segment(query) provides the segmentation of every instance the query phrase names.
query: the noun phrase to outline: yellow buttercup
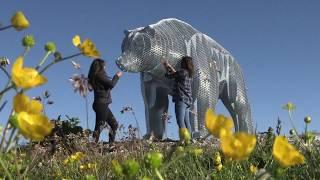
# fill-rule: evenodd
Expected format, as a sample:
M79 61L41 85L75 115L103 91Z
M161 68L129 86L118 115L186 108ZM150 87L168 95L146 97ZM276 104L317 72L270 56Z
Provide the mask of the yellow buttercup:
M71 159L77 161L81 159L85 156L85 154L81 152L76 152L75 154L71 155Z
M227 134L223 136L222 135L220 139L221 141L221 148L225 156L230 159L239 161L242 160L247 159L250 154L254 149L256 144L256 137L253 135L248 134L243 132L236 132L238 133L231 134Z
M13 108L15 112L16 116L16 119L17 127L22 135L34 141L40 141L44 139L44 137L50 134L53 128L53 125L52 125L47 117L41 114L43 109L43 108L42 104L38 101L34 100L31 100L28 96L19 93L14 97L13 102Z
M221 160L221 157L219 152L216 152L214 155L213 160L215 169L218 171L221 171L223 167Z
M252 164L251 163L249 170L250 168L250 172L254 173L254 174L258 172L258 167Z
M289 143L285 137L281 136L277 136L274 142L273 149L273 155L275 159L279 162L281 166L286 167L292 166L294 165L303 164L305 160L304 156L293 146L290 144Z
M42 112L43 108L42 104L39 101L35 100L31 100L28 96L19 93L19 94L16 95L13 100L13 104L14 110L16 113L23 112L23 111L31 114L38 114Z
M232 129L234 126L233 122L231 118L228 118L222 115L218 115L213 112L213 110L209 109L208 109L205 116L205 125L209 132L213 135L219 138L221 135L222 134L228 133L232 133Z
M18 31L20 31L29 27L30 25L29 21L28 20L24 15L23 12L19 11L13 15L11 19L11 23L14 28Z
M289 102L282 107L282 108L289 111L294 111L292 110L296 109L296 106L291 102Z
M52 125L47 117L41 114L30 114L26 112L20 112L17 117L18 127L21 134L27 138L28 138L34 141L40 141L44 139L44 137L50 134L53 128L53 125Z
M79 49L83 55L94 58L96 58L100 57L100 53L99 52L96 48L95 44L89 39L84 40L83 44L82 42L81 44L81 39L79 35L76 35L72 40L73 45L79 48Z
M81 45L81 40L79 35L78 35L74 36L74 38L72 40L74 46L77 47L80 45Z
M71 155L63 161L63 164L66 165L69 163L70 163L81 160L81 159L85 157L85 154L81 152L77 152ZM84 164L83 167L83 168L87 168Z
M189 130L186 128L180 128L179 131L179 136L181 141L186 141L184 142L189 143L190 139L191 141L191 136Z
M47 82L47 80L45 77L38 73L38 71L33 68L23 67L23 59L20 55L20 57L18 57L14 63L11 72L12 70L12 80L16 86L22 88L26 89L34 87L39 86Z

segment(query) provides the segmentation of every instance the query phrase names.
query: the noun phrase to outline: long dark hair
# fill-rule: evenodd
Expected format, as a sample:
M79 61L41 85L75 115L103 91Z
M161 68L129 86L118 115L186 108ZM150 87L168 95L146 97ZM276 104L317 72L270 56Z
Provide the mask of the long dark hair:
M89 83L93 88L94 90L96 87L96 83L95 79L97 74L104 73L105 73L104 67L105 65L105 61L101 59L97 58L98 59L94 59L91 65L89 70L88 77Z
M183 58L182 56L181 67L181 68L186 69L188 71L189 75L189 77L192 77L193 76L194 68L192 60L193 59L189 56L184 56Z

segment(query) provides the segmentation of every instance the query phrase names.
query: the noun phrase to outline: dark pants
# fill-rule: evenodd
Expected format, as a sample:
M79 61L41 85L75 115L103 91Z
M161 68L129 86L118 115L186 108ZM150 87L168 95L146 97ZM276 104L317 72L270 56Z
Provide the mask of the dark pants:
M116 134L116 132L118 127L118 123L115 118L113 114L110 109L109 110L108 104L102 103L93 103L93 110L95 111L96 115L96 121L93 137L95 140L95 142L98 142L99 140L100 135L101 131L109 125L111 128L111 130L109 132L109 142L114 142Z

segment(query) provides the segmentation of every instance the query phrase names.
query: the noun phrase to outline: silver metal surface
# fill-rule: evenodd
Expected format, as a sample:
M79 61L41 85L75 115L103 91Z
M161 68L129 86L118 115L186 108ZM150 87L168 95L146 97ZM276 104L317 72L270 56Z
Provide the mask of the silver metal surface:
M163 114L167 112L169 103L168 99L168 95L172 95L173 81L165 78L164 75L166 71L160 61L161 57L165 57L171 65L178 69L180 68L180 61L183 56L188 55L192 57L195 69L195 73L192 86L192 91L194 103L190 115L194 133L203 136L206 132L204 125L205 112L209 108L215 109L218 99L221 99L223 103L230 113L234 121L235 127L235 131L242 131L251 132L253 131L250 107L246 93L246 89L242 72L240 67L232 55L213 39L195 29L190 25L182 21L175 19L165 19L153 24L145 27L137 28L133 30L125 31L125 37L122 44L122 54L115 62L121 70L131 72L141 72L141 88L145 106L145 112L147 129L147 133L153 132L155 136L162 138L163 137L165 125L161 118Z

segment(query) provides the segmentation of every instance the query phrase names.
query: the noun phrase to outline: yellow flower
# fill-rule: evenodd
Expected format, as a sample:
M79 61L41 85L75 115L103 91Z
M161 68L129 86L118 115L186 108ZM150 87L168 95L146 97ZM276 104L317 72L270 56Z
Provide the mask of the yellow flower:
M297 151L295 147L290 144L289 143L285 137L281 136L277 136L274 143L273 148L273 155L275 159L279 162L281 166L286 167L287 167L299 164L303 164L305 160L304 156L298 151Z
M85 165L80 165L80 170L86 170L87 168L87 166Z
M72 40L74 46L77 47L80 45L81 45L81 40L79 35L75 35L73 39Z
M157 169L158 168L162 165L163 161L163 154L159 152L149 152L151 153L147 153L144 159L145 162L147 166L153 169Z
M184 154L185 152L185 150L183 146L178 146L176 149L177 154Z
M254 149L256 144L256 137L253 135L248 134L243 132L238 132L234 134L229 134L221 137L221 148L225 156L230 159L239 161L242 160L247 159L250 154Z
M31 100L28 96L19 93L14 97L13 102L13 108L16 114L16 119L17 125L19 129L19 132L27 138L28 138L35 141L40 141L44 139L44 137L50 134L53 128L53 125L52 125L47 117L41 114L43 108L42 104L38 101L34 100Z
M69 158L66 158L63 162L64 165L68 164L70 162Z
M214 163L214 166L217 171L221 171L223 167L222 163L221 162L221 157L219 152L216 152L214 155L213 159Z
M33 69L34 68L23 67L23 57L18 57L13 65L12 70L12 80L17 87L25 88L25 89L34 87L39 86L47 82L47 79L40 74L39 74L37 70Z
M291 111L297 108L296 107L292 102L287 102L289 103L285 104L282 108L286 110Z
M100 54L93 43L90 39L86 39L80 46L80 49L83 54L89 57L91 57L95 58L100 57Z
M70 159L74 161L79 161L81 159L85 156L85 154L81 152L76 152L76 153L70 156Z
M19 11L17 12L12 16L11 21L12 26L18 31L20 31L29 27L30 26L29 22L25 16L24 16L23 12Z
M221 163L221 157L219 152L216 152L214 155L213 159L214 161L214 165L222 164Z
M187 144L190 142L191 138L191 136L189 130L186 128L180 128L179 130L179 134L180 140L186 143Z
M192 150L191 153L195 156L201 156L203 153L203 149L199 148L196 148Z
M76 35L72 40L74 46L78 47L82 54L89 57L96 58L100 57L100 53L99 52L96 48L94 43L89 39L84 40L84 42L82 43L79 35Z
M87 165L88 169L96 169L97 165L96 163L88 163Z
M38 114L42 112L43 108L42 104L38 101L36 100L32 100L27 96L23 94L19 93L14 98L13 103L14 111L17 113L24 112L22 111L32 114Z
M255 173L253 174L257 173L258 169L255 165L251 164L250 167L250 172Z
M228 118L222 115L217 115L210 109L208 109L205 116L205 125L209 132L215 136L219 138L223 135L227 133L232 133L232 129L234 126L233 122L231 118Z
M25 136L25 137L35 141L40 141L44 139L44 137L50 134L53 128L53 125L52 125L47 117L43 115L39 114L30 114L26 112L20 112L17 117L18 125L20 133Z
M73 161L80 159L75 155L77 154L73 154L70 156L70 160L75 160Z
M77 152L71 155L63 161L63 164L66 165L70 163L71 163L81 160L85 155L85 154L81 152ZM82 168L89 168L85 165L81 165L83 166ZM81 166L80 167L81 170Z
M221 171L223 167L223 166L224 165L220 164L216 166L215 165L215 169L218 171Z
M80 152L76 152L75 154L79 160L80 159L82 158L86 155L84 153Z

